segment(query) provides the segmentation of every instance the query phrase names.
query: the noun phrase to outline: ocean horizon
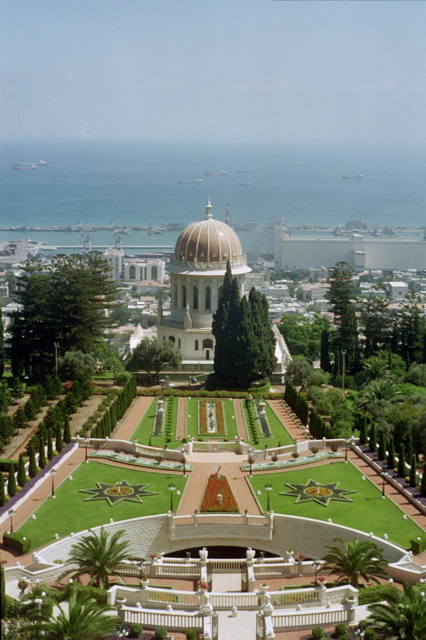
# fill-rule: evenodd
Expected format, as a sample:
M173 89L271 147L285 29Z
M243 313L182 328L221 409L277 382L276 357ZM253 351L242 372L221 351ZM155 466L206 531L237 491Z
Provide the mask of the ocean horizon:
M225 207L229 205L232 222L238 225L253 224L265 227L270 223L276 223L283 217L288 225L343 225L349 220L363 220L371 225L426 226L426 146L413 144L344 143L334 144L277 144L208 142L160 142L83 140L73 141L9 141L3 143L0 153L0 178L1 194L0 227L17 226L74 226L81 221L84 226L109 226L113 220L118 226L160 226L166 223L185 224L203 217L207 198L211 200L214 217L225 221ZM261 232L244 232L244 251L273 251L273 232L264 228ZM161 236L147 236L145 231L123 236L123 244L173 244L177 232L167 232ZM53 244L82 244L72 233L31 232L31 239ZM92 243L114 244L113 234L106 231L92 234ZM33 171L13 171L14 163L35 163L39 167ZM10 233L1 231L0 240L11 240ZM361 175L360 179L341 179ZM40 159L48 164L39 166Z

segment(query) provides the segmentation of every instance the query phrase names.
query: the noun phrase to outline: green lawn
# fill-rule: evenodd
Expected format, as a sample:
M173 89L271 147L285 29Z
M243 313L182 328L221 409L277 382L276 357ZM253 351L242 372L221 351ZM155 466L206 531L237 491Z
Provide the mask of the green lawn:
M56 499L48 498L36 511L36 519L30 518L19 528L19 532L31 540L33 549L53 541L57 532L62 537L74 532L108 523L111 517L116 521L167 512L170 507L170 498L169 483L176 487L173 497L175 511L180 499L176 491L184 492L186 480L182 475L153 473L131 469L126 469L95 462L91 462L87 464L83 463L72 474L73 479L67 478L55 491ZM113 484L126 480L130 485L149 484L148 491L156 492L156 495L142 496L142 502L121 501L111 506L107 500L85 501L91 494L81 493L79 490L97 488L97 482Z
M199 430L199 399L195 398L191 398L186 400L187 435L190 435L198 439L207 439L211 440L213 438L222 441L234 439L238 432L234 408L234 403L228 399L221 400L222 404L226 432L224 435L214 434L201 434Z
M272 435L271 437L266 437L262 435L259 422L260 421L256 420L256 428L259 441L258 445L255 442L248 427L248 415L245 401L241 400L241 405L246 423L250 444L255 448L262 449L266 443L269 448L294 444L294 441L284 426L270 406L266 403L265 408L267 419ZM255 406L255 416L257 410Z
M254 476L246 478L263 512L267 507L267 491L263 488L269 483L273 488L270 492L270 508L277 513L306 517L326 521L331 518L334 523L373 533L380 538L387 532L389 541L406 548L410 548L410 541L418 536L426 537L425 532L409 519L402 520L403 513L390 499L381 499L381 490L367 479L363 481L361 473L351 463L335 462L315 468ZM323 484L339 482L339 489L355 490L357 492L346 496L354 502L331 501L327 507L312 501L296 504L296 496L281 496L279 493L291 490L285 483L306 484L310 479ZM256 494L261 490L261 495Z
M137 438L136 439L139 444L149 445L162 448L165 443L166 418L169 404L173 399L166 399L165 408L165 415L163 429L163 435L159 436L153 436L154 423L158 398L153 398L148 408L139 424L133 433L131 439ZM174 404L172 424L172 439L168 444L168 448L176 448L182 445L181 440L176 440L177 416L178 398L174 399Z

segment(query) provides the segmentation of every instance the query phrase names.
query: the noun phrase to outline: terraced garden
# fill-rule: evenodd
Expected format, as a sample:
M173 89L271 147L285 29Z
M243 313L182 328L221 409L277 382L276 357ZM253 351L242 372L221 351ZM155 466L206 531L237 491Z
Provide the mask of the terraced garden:
M250 488L262 511L267 512L268 492L264 487L271 486L269 497L270 507L274 512L326 521L330 519L334 523L373 533L382 538L386 533L390 541L409 549L412 538L425 537L425 532L411 520L403 517L403 513L389 498L383 499L381 490L363 476L356 467L349 463L339 462L332 462L326 465L313 468L247 477ZM336 484L337 494L341 489L344 497L331 498L328 504L315 499L318 495L330 495L334 488L323 486ZM319 483L316 487L308 484L310 480Z

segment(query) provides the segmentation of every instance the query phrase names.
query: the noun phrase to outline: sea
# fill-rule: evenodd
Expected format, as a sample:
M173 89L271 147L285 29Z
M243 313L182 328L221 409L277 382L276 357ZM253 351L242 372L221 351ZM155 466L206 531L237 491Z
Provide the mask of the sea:
M231 223L236 225L246 253L272 253L274 248L273 225L282 219L290 228L311 225L310 230L292 230L293 234L307 233L324 234L324 225L332 229L351 220L363 220L371 226L426 227L426 145L413 143L269 143L118 141L92 139L42 141L38 140L3 141L0 151L0 242L27 238L60 247L83 247L83 235L90 235L91 247L113 246L115 238L111 229L136 226L159 227L165 224L185 225L204 216L206 201L210 199L215 219L225 220L225 205L229 205ZM179 232L175 230L153 235L141 230L121 234L123 245L152 247L173 246ZM74 226L80 225L82 231L62 232L32 229L33 227ZM13 163L31 163L39 165L35 171L12 171ZM398 233L407 235L424 234L407 229ZM111 227L104 230L86 230L95 226ZM7 227L22 227L17 231L1 230ZM341 179L359 175L363 178Z

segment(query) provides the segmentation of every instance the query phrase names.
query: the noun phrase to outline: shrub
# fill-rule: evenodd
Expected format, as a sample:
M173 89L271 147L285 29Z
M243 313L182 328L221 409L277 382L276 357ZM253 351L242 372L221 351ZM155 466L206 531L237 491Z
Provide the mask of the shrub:
M25 537L21 534L17 532L4 532L3 535L3 543L5 547L17 550L20 554L24 554L29 552L31 547L31 540Z
M191 628L186 631L186 640L198 640L198 635L196 631L192 628Z
M364 636L364 640L376 640L376 636L375 631L371 628L367 628L365 631Z
M337 623L335 629L333 636L333 637L340 638L341 635L346 634L347 627L346 626L344 623Z
M134 624L129 624L128 629L128 637L131 638L138 638L143 635L142 634L143 632L143 628L141 624L137 623L132 623Z
M391 601L395 598L396 588L395 586L387 584L381 584L359 589L358 596L358 601L359 605L365 605L383 601Z
M155 629L155 637L154 635L155 640L165 640L168 634L167 629L164 627L160 626Z
M324 630L320 627L315 627L312 631L312 639L315 640L320 640L325 637L325 635Z

